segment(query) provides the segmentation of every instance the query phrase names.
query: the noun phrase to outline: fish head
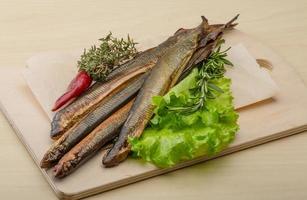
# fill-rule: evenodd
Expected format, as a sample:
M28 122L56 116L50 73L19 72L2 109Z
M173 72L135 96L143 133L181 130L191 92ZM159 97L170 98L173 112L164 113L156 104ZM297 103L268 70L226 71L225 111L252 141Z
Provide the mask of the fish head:
M56 164L58 162L59 158L58 158L61 153L62 150L63 152L64 147L63 145L59 145L58 147L57 145L57 148L49 150L47 152L43 157L40 163L40 166L43 168L49 168Z
M55 177L60 178L61 178L67 175L72 172L72 170L76 168L77 164L76 160L74 159L70 159L69 161L65 162L64 163L61 159L53 168L53 172Z

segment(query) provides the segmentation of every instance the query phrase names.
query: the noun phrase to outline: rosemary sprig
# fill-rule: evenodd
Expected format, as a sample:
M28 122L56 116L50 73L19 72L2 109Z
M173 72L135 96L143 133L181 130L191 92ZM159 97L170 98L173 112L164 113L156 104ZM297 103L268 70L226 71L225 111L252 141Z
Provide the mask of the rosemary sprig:
M215 92L221 93L224 91L213 83L212 80L223 77L226 71L225 65L234 66L227 58L227 52L230 48L230 47L225 50L221 51L221 47L225 40L220 40L217 44L216 50L212 52L208 58L197 66L199 70L198 73L196 85L195 87L190 89L192 96L187 102L191 102L189 104L182 106L168 106L168 110L171 111L178 112L184 114L189 114L194 112L204 107L205 103L208 99L212 99L216 98Z
M112 71L117 67L127 61L133 58L137 53L135 46L137 44L128 35L126 40L122 38L120 39L113 37L111 32L105 37L98 40L102 43L97 47L94 45L88 50L84 49L84 53L83 54L78 62L78 66L80 70L86 71L94 80L99 81L103 81L108 75Z

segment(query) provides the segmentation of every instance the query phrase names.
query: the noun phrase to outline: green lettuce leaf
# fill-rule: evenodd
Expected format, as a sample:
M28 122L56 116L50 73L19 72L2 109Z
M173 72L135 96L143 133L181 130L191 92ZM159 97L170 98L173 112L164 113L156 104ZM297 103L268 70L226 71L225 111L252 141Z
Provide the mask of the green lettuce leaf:
M233 98L230 88L231 80L225 77L212 80L212 83L224 91L224 93L216 92L216 98L207 100L205 105L202 109L190 114L184 114L168 110L167 106L182 106L187 105L193 96L191 91L195 86L198 74L198 69L194 69L187 77L174 87L164 96L157 96L153 98L152 102L156 107L154 111L154 116L146 129L140 138L128 138L134 155L154 164L159 167L169 167L181 162L199 157L204 155L211 156L216 154L225 148L232 142L239 127L237 123L238 115L235 111L233 105Z

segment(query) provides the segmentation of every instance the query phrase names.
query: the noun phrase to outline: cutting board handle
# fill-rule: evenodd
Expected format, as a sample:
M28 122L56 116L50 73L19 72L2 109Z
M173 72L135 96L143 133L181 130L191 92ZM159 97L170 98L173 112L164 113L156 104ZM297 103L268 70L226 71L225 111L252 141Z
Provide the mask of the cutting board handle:
M257 61L257 62L260 66L261 67L265 68L271 71L273 69L273 65L270 61L266 59L259 58L255 60Z

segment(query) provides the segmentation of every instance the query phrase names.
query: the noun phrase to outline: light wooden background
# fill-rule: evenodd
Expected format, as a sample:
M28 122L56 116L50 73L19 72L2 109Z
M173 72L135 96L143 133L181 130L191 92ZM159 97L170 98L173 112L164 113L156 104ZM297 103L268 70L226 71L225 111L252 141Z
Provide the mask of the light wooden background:
M87 46L110 30L117 32L127 32L137 34L138 30L129 27L129 20L137 20L141 31L143 23L171 23L172 20L163 18L165 13L172 13L174 17L182 18L182 26L188 22L183 15L188 13L195 16L196 24L199 15L204 14L215 21L223 21L237 13L241 13L239 28L251 35L263 41L280 55L297 70L306 84L307 82L307 0L301 0L254 0L246 1L234 0L230 1L204 0L187 1L179 0L168 1L160 0L144 1L140 0L126 1L104 1L100 0L80 1L73 0L69 1L25 0L0 0L0 66L23 66L26 59L36 52L54 50L69 50ZM278 200L287 199L307 199L307 132L267 144L202 164L181 170L98 195L88 199L137 199L208 199L212 200L223 199L274 199ZM51 189L12 130L5 118L0 113L0 199L57 199ZM153 25L150 31L153 35L160 34L162 30L156 30ZM107 27L103 27L105 19L114 24Z

